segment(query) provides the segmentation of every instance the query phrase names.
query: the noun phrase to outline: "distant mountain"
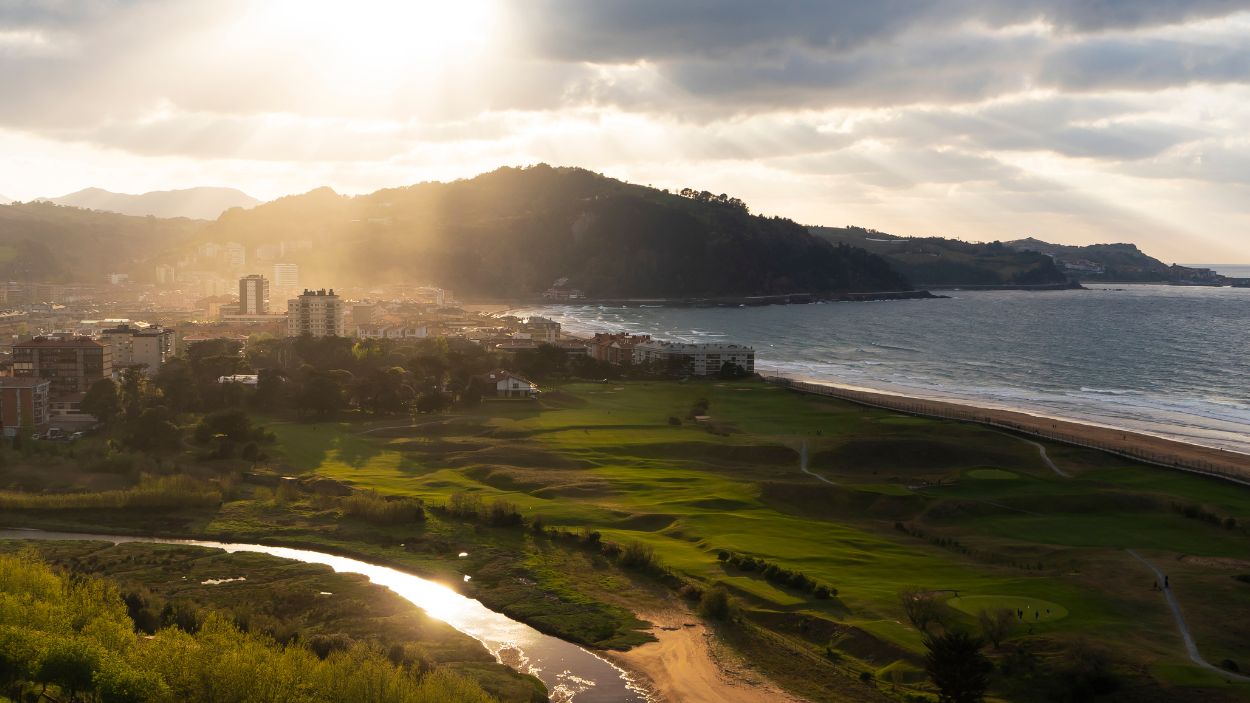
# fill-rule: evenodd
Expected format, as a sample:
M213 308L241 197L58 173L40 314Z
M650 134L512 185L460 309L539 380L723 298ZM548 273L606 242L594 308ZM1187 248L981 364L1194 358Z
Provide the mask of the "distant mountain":
M207 223L195 220L136 217L69 207L46 202L32 202L22 204L0 205L0 280L100 282L107 273L130 271L138 262L146 260L159 250L179 245L199 232Z
M1070 275L1079 280L1125 282L1162 282L1216 285L1228 283L1227 279L1211 270L1167 264L1142 252L1136 245L1129 243L1101 244L1082 246L1056 245L1033 238L1009 242L1005 245L1021 252L1038 252L1053 258L1056 263Z
M471 179L445 183L426 183L349 198L325 188L284 198L246 210L230 210L206 228L198 241L239 242L250 248L285 241L286 258L300 265L301 278L307 285L322 286L425 280L473 297L535 297L561 278L595 298L728 296L806 292L871 292L909 289L908 282L879 257L857 248L835 245L814 236L792 220L755 216L737 199L689 190L673 193L618 181L581 169L540 165L527 168L504 168Z
M136 195L110 192L99 188L89 188L56 198L47 198L50 202L82 208L136 216L152 216L166 218L216 219L222 212L235 207L251 207L261 202L239 190L230 188L198 187L188 189L150 192Z
M1021 251L1000 243L971 243L937 237L904 237L858 227L810 227L812 233L833 243L863 248L885 259L897 271L921 288L952 286L1002 286L1057 285L1066 283L1069 279L1048 255L1032 251Z
M14 199L7 196L3 194L0 194L0 204L8 204L14 201Z

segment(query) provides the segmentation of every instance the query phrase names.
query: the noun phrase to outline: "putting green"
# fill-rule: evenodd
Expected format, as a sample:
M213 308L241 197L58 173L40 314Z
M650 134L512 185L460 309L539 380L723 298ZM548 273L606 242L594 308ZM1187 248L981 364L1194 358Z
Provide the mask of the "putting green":
M979 469L974 469L967 472L967 477L982 480L1015 480L1019 478L1018 474L1007 470L991 468L983 468Z
M1045 621L1050 622L1065 618L1068 614L1067 609L1056 603L1040 599L1022 596L990 595L972 595L953 598L946 602L951 607L964 613L975 616L984 610L992 611L1006 609L1013 612L1024 611L1023 622ZM1036 618L1034 613L1041 613Z

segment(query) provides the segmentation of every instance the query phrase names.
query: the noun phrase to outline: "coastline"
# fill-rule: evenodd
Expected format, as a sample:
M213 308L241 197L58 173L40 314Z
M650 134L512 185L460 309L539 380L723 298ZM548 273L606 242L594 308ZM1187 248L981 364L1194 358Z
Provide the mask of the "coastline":
M1124 429L1032 414L1023 411L982 407L963 403L927 399L886 392L847 387L826 381L805 380L778 375L762 376L768 381L795 391L838 398L859 404L911 414L976 423L1066 444L1099 450L1157 466L1196 473L1250 485L1250 455L1193 444Z

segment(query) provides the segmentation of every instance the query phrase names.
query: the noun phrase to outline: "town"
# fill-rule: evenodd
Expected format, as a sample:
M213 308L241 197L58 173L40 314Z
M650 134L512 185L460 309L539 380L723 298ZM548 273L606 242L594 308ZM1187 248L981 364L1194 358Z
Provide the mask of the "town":
M540 385L517 372L516 356L546 350L567 361L583 360L610 367L627 367L665 376L748 376L755 372L755 349L732 343L690 343L621 332L599 332L590 337L569 334L560 323L540 316L516 317L497 306L460 304L449 290L433 286L391 285L368 289L300 288L297 264L273 262L270 275L251 273L236 278L237 291L227 291L221 275L157 266L156 284L131 282L126 275L111 275L106 286L8 283L0 286L6 308L0 315L0 418L6 438L22 433L49 439L71 439L96 425L98 418L83 410L82 400L101 379L120 381L127 371L153 379L181 351L200 342L226 342L242 348L263 340L301 337L382 340L401 345L419 340L443 339L447 344L476 347L494 355L500 367L480 378L502 398L535 397ZM240 269L246 253L242 246L209 244L200 248L202 255L224 261L230 269ZM220 384L257 385L259 368L240 368L217 379Z

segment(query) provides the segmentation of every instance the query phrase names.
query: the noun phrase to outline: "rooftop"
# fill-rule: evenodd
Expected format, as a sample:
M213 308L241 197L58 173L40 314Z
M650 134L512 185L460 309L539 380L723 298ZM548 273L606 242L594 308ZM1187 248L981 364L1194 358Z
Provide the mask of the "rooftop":
M101 348L105 346L89 338L85 337L61 338L53 338L38 337L24 342L14 343L13 348L27 348L31 347L46 348L71 348L75 347L94 348Z

